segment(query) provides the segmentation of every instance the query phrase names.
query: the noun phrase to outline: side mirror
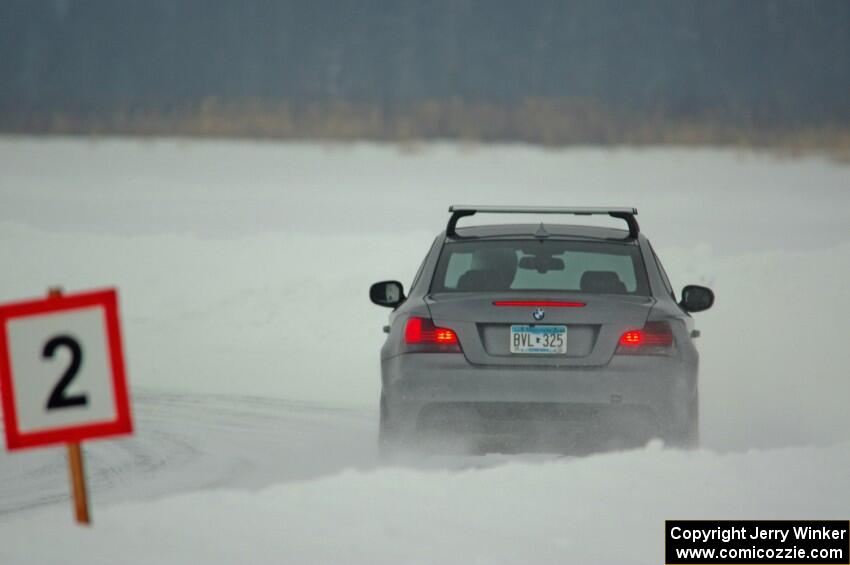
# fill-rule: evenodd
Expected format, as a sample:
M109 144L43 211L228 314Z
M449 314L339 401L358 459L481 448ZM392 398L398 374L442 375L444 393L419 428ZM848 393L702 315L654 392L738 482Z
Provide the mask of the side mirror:
M685 310L692 313L703 311L708 309L713 305L715 298L713 291L708 288L696 285L688 285L682 288L680 306Z
M397 281L382 281L372 285L370 289L370 300L375 304L381 306L394 308L403 302L406 298L403 291L403 285Z

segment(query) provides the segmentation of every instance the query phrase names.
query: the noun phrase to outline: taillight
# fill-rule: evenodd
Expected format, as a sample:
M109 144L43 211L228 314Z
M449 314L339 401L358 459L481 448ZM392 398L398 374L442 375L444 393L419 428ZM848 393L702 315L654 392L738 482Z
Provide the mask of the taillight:
M671 355L674 350L674 338L669 322L659 321L646 322L642 329L636 329L625 332L620 338L616 352L618 354L657 355Z
M425 352L460 352L460 345L456 334L452 329L437 327L430 318L412 317L406 322L404 333L404 341L410 351Z

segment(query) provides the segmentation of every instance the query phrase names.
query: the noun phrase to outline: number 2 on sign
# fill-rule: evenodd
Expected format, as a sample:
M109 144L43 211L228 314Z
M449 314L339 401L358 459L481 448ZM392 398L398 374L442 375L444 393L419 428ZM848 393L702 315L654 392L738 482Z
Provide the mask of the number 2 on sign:
M46 409L48 410L87 405L88 401L86 394L66 396L66 390L76 376L82 364L82 349L77 340L68 335L59 335L48 340L44 347L42 357L48 359L53 357L57 349L64 346L71 351L71 362L59 381L53 389L46 404Z

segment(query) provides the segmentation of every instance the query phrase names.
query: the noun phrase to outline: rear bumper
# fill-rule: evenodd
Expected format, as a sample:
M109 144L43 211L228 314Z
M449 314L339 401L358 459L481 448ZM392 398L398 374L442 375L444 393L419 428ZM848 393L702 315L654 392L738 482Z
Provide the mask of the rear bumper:
M454 407L486 417L496 413L494 420L514 419L525 421L534 420L538 414L543 420L557 420L570 426L603 414L622 412L641 414L655 424L662 436L674 435L686 426L689 412L697 393L697 365L674 357L646 356L615 356L608 365L597 367L553 367L479 366L469 364L462 354L442 354L428 353L401 355L382 361L383 392L387 403L386 416L388 425L399 434L414 434L429 426L434 414Z

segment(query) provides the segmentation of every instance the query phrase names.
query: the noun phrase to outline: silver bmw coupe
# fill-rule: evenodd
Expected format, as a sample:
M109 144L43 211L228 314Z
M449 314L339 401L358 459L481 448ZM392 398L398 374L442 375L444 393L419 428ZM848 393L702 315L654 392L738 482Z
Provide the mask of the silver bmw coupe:
M489 206L453 206L446 230L436 237L407 293L397 280L374 283L369 293L373 303L392 308L381 353L380 446L385 453L431 441L447 441L474 450L566 450L571 452L633 446L658 437L668 445L693 447L699 440L698 354L693 339L699 335L690 314L711 308L715 297L710 289L696 285L684 286L678 298L648 239L640 232L634 208L540 208ZM482 213L570 216L606 215L625 222L625 229L548 223L457 226L460 219Z

